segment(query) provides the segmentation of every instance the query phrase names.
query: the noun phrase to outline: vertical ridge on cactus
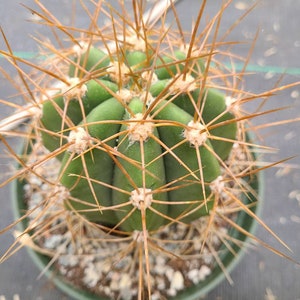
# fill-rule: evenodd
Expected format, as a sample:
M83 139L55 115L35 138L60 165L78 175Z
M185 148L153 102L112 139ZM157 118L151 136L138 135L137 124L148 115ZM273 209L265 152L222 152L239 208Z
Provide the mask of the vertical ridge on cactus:
M200 5L197 22L190 34L166 24L166 8L155 22L145 22L142 17L146 3L141 0L132 2L132 16L124 3L120 1L120 12L106 1L91 1L92 11L80 3L92 20L88 30L60 24L40 2L36 2L42 13L30 10L50 26L66 35L70 43L67 48L57 49L46 41L40 44L52 53L49 60L36 66L27 62L39 75L35 81L18 67L19 60L10 52L1 51L16 68L24 82L26 92L22 94L40 107L41 115L31 120L23 158L14 153L21 167L13 178L20 178L34 195L29 183L37 178L44 186L42 202L34 205L27 199L29 224L24 233L33 233L33 239L40 248L44 240L43 230L62 233L64 241L73 252L90 255L83 241L87 239L101 248L95 250L102 259L97 261L102 270L91 279L86 273L86 280L94 293L101 282L108 287L97 291L97 295L129 299L145 299L176 296L184 286L196 284L209 275L213 267L222 269L230 280L218 253L219 249L234 253L246 237L252 235L238 225L233 225L241 211L250 217L259 221L253 212L256 206L259 165L257 154L268 147L257 145L249 134L247 125L255 115L238 110L246 98L258 99L261 95L251 95L235 86L235 80L239 75L226 70L218 59L217 48L227 46L225 41L218 42L217 36L223 11L231 1L221 6L219 11L199 34L199 23L206 5L206 0ZM116 269L135 276L127 290L114 290L109 286L110 274ZM169 285L165 292L153 277L162 275ZM182 268L171 271L172 259L182 260ZM212 250L215 262L206 262L204 251ZM151 268L156 260L165 262L165 269ZM242 234L242 242L228 233L234 229ZM97 22L102 18L108 18L109 23L100 28ZM197 268L204 270L205 275L197 273L197 280L192 276ZM175 7L171 4L177 23L179 22ZM224 52L225 58L233 59L230 53ZM95 265L89 266L93 275ZM79 243L81 249L72 249ZM120 277L122 282L128 277ZM47 167L50 173L45 175Z

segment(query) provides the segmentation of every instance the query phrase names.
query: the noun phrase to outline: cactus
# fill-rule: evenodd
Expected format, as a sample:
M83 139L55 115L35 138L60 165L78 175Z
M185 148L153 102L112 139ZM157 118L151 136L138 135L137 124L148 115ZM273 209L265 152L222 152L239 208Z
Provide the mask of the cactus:
M147 230L155 230L174 219L189 223L204 215L208 215L214 201L214 196L209 185L220 176L222 163L228 156L236 137L237 127L232 114L227 111L224 94L209 88L202 91L200 85L204 61L199 59L191 60L191 68L180 69L181 61L187 58L184 52L176 50L174 58L170 52L166 57L173 62L170 70L156 58L154 54L146 56L139 51L128 49L120 62L117 57L104 57L105 64L96 65L99 70L106 68L102 76L84 81L77 77L69 77L70 87L65 93L61 90L57 95L42 104L42 115L41 122L43 143L52 152L66 144L66 150L60 154L62 162L60 181L70 192L70 198L65 201L66 208L83 214L88 220L110 226L117 226L126 231L142 230L141 209L145 210ZM91 46L73 60L81 63L76 67L71 63L68 73L74 75L83 72L89 72L91 62L98 61L98 51ZM211 133L209 125L212 121L218 130L218 135ZM121 205L122 209L113 210L108 208ZM225 126L219 122L234 121ZM146 76L152 77L151 82L145 81ZM218 143L209 137L219 137ZM60 131L64 133L65 139L59 136ZM179 202L188 202L188 204L175 204ZM131 218L124 217L132 212Z
M215 57L216 41L203 45L196 40L199 23L194 27L188 44L183 43L181 30L170 30L162 25L161 29L141 20L143 1L132 2L136 21L129 21L108 5L112 20L111 30L104 26L103 31L96 29L86 32L87 36L80 40L72 36L72 45L66 49L56 50L46 42L41 45L53 51L54 57L34 69L43 73L37 83L17 69L34 88L28 93L34 98L33 105L39 112L32 120L24 153L27 160L17 159L22 167L18 175L29 182L27 172L51 187L41 206L41 213L34 214L23 234L33 231L37 236L41 235L44 228L62 224L69 229L75 242L84 231L91 233L90 239L99 239L101 246L106 240L113 243L119 239L128 244L117 258L134 257L138 262L139 277L138 284L138 298L150 298L153 293L151 263L156 252L162 252L168 257L188 256L193 247L200 253L206 246L211 247L209 236L218 230L219 223L227 223L225 231L230 225L246 237L245 230L231 220L229 216L236 217L236 212L241 211L263 224L255 214L256 189L259 169L254 148L259 148L249 136L247 126L255 115L244 113L240 104L261 97L240 90L234 84L237 75L226 72L226 68ZM52 163L53 158L57 169L54 178L43 177L37 169L45 163ZM164 241L167 231L183 230L183 235L169 243ZM100 1L96 6L92 24L102 11L105 15L104 2ZM231 237L227 233L223 236L225 247L231 252L235 252L235 246L230 244ZM7 52L2 52L10 59L33 65ZM50 22L51 14L39 3L45 15L38 15ZM199 11L198 22L206 5L204 0ZM69 31L57 22L56 27L65 33ZM133 244L143 251L136 254ZM202 34L210 34L210 25ZM174 251L174 244L179 246L179 252ZM222 264L217 258L217 264L223 269ZM144 275L147 292L144 292ZM219 18L218 13L211 25ZM206 224L203 230L202 221Z

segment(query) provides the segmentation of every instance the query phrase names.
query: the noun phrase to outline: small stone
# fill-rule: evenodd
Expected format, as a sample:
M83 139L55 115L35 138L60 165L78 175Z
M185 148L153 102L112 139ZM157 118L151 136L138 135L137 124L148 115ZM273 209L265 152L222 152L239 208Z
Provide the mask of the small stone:
M101 272L98 272L93 264L89 264L87 268L84 271L84 275L83 280L84 284L85 284L89 287L95 287L97 283L101 277Z
M289 140L295 139L294 138L298 135L293 131L288 132L286 135L285 133L284 139L288 141Z
M129 275L125 273L126 274L123 274L119 283L119 285L120 289L124 289L130 287L131 285L131 279Z
M131 289L132 281L129 275L125 273L124 273L121 278L119 282L120 295L122 299L127 300L133 299L132 298L132 294Z
M300 195L300 190L294 190L290 192L288 196L290 199L294 199L297 198L298 195Z
M175 271L174 275L173 275L170 287L170 289L174 289L178 291L183 289L184 287L184 278L181 272L177 271Z
M193 244L194 248L196 251L201 249L203 245L203 241L202 241L197 237L195 238L193 238Z
M274 72L269 71L269 72L266 73L264 77L264 78L268 80L268 79L272 79L274 76L275 75Z
M63 236L61 235L51 235L51 236L45 239L45 243L44 244L45 248L52 249L54 249L61 245L62 239L63 241Z
M164 278L158 276L156 277L157 289L160 290L164 291L166 288L166 286Z
M111 263L107 262L109 261L104 261L102 264L102 272L104 273L108 273L111 268Z
M108 296L112 294L110 288L111 287L105 286L103 288L104 294Z
M261 58L262 59L258 59L257 62L257 64L262 67L264 67L266 64L265 60Z
M195 284L196 284L200 281L199 279L199 275L198 277L199 270L195 269L193 269L189 271L187 275L188 278Z
M172 297L176 295L176 293L177 293L175 289L168 289L167 294Z
M267 300L277 300L277 297L273 294L272 290L268 287L266 289L266 293L264 299Z
M59 258L59 262L61 265L73 267L77 265L79 261L78 257L74 255L61 255Z
M287 167L282 168L278 169L275 175L278 179L279 178L288 174L291 172L291 168L287 166Z
M247 10L249 8L249 4L245 2L241 1L237 1L239 2L235 3L235 8L239 10Z
M159 292L158 291L154 292L151 296L151 299L154 300L160 300L161 298L161 296Z
M86 255L82 257L80 261L80 264L83 266L88 266L91 262L92 264L94 260L94 256L92 255ZM80 248L79 251L77 252L80 252Z
M174 270L169 267L166 267L166 269L165 274L169 281L170 282L171 282L174 274Z
M290 219L292 219L290 220L296 223L299 223L300 225L300 217L296 215L291 215Z
M164 274L166 270L166 266L165 263L161 264L159 264L157 263L154 267L154 272L159 275L163 275Z
M280 224L285 224L287 221L285 217L280 217L279 220Z
M281 27L279 22L274 22L273 25L273 29L275 32L279 32L280 31L280 27Z
M199 271L199 278L201 281L205 279L207 276L211 274L211 270L208 266L205 265L201 266L201 267Z
M156 257L156 264L161 265L165 265L166 261L166 258L164 256L160 255L159 255L157 256Z
M59 268L59 272L63 275L66 276L68 272L66 268L65 267L61 265Z
M266 267L265 264L265 262L264 261L260 261L259 264L259 268L260 272L264 272Z
M264 52L264 56L266 57L269 57L277 53L277 49L276 47L272 47L268 49Z
M115 272L112 275L111 280L110 287L112 291L118 291L119 289L120 274Z
M297 90L293 90L291 93L291 98L295 99L299 97L299 91Z
M213 244L217 246L220 244L220 240L218 236L217 235L213 235L211 239Z

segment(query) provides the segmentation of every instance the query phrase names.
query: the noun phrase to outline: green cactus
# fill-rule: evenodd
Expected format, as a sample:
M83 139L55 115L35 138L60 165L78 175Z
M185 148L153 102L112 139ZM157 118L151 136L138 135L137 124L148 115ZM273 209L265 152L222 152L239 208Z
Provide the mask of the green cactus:
M44 102L41 123L44 129L42 136L44 144L51 152L67 144L60 156L62 163L60 181L70 191L70 197L64 202L67 208L85 216L88 220L112 227L116 226L125 231L142 230L142 209L145 213L147 230L156 230L161 226L174 220L189 223L201 216L208 214L214 202L214 194L209 186L221 173L222 160L228 158L237 130L236 122L221 124L234 118L226 108L225 95L219 91L209 88L202 90L199 81L204 70L204 60L198 58L191 60L188 69L184 68L185 53L177 49L174 55L165 53L158 60L153 53L151 57L142 52L134 50L127 50L123 57L113 57L109 63L104 52L93 47L88 47L75 57L69 68L69 75L83 76L92 70L97 72L97 79L81 80L77 77L70 78L70 86L61 90L57 96ZM153 78L149 86L149 78Z

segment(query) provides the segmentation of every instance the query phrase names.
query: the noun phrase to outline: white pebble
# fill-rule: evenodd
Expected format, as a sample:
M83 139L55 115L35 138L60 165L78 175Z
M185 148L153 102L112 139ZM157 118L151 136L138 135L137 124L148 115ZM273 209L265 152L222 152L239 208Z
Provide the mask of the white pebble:
M172 278L174 274L174 270L169 267L166 267L166 269L165 274L169 281L171 282L172 280Z
M266 65L266 64L265 60L261 58L262 59L258 59L257 62L257 64L262 67Z
M199 278L198 273L200 272L196 269L193 269L189 271L187 275L188 278L195 284L196 284L200 281Z
M114 274L113 272L112 279L110 285L111 290L114 291L118 291L119 289L120 274L115 272Z
M280 224L285 224L287 221L285 217L280 217L279 220Z
M69 266L72 267L77 265L79 260L77 256L73 255L61 255L59 258L59 263L65 266Z
M44 247L50 249L54 249L58 247L58 245L59 247L63 238L63 236L61 235L52 235L46 239L45 240Z
M277 32L280 30L280 23L278 22L274 22L273 25L273 29L276 33Z
M111 263L107 261L104 261L102 264L102 269L103 273L108 273L111 268Z
M130 287L131 285L131 279L129 275L125 273L126 274L123 274L119 283L120 290L121 289L125 289Z
M161 296L159 292L155 292L151 295L151 299L154 300L160 300L161 298Z
M83 280L84 284L85 284L90 287L95 287L101 276L101 272L98 272L93 264L89 264L87 268L84 271L84 276Z
M166 270L166 266L165 265L161 265L157 264L156 266L155 264L154 271L155 273L159 275L163 275L164 274Z
M201 266L201 267L199 271L199 278L200 280L204 280L207 276L211 274L211 270L208 266L205 265Z
M213 244L214 245L218 246L220 244L220 240L218 236L214 235L213 235L211 239Z
M176 295L176 290L174 289L169 289L167 292L168 295L172 297Z
M92 264L94 260L94 256L92 255L86 255L82 257L81 256L81 260L80 262L82 266L89 265L91 262Z
M184 287L184 278L181 272L177 271L174 274L172 279L170 288L173 289L177 290L178 291L183 289Z
M290 219L292 219L290 220L296 223L300 223L300 217L295 215L291 215Z
M271 72L267 72L264 77L264 78L268 80L268 79L272 79L274 77L274 73L270 71Z
M300 196L300 190L294 190L290 192L288 196L291 200L292 199L296 198L299 193Z
M128 274L124 273L121 278L120 283L119 281L120 297L121 299L128 300L132 299L132 293L131 288L132 282L131 278Z
M235 8L239 10L245 10L249 8L249 4L245 2L239 1L235 4Z
M206 264L210 264L213 260L213 256L209 250L205 247L203 250L203 259Z
M195 238L193 238L193 244L194 248L196 251L201 249L203 245L203 241L202 241L197 237Z
M283 176L285 176L291 172L291 168L289 167L285 167L278 169L275 175L278 179L279 178Z
M293 90L291 93L291 98L295 99L299 97L299 91L297 90Z
M295 48L296 47L300 47L300 41L298 40L297 39L294 43Z
M287 140L291 140L297 136L297 134L293 131L288 132L286 135L285 133L284 139Z
M277 49L276 47L272 47L268 49L264 52L264 56L266 57L269 57L277 53Z
M158 277L156 277L157 289L160 290L165 290L166 288L165 280L161 277L156 276Z

